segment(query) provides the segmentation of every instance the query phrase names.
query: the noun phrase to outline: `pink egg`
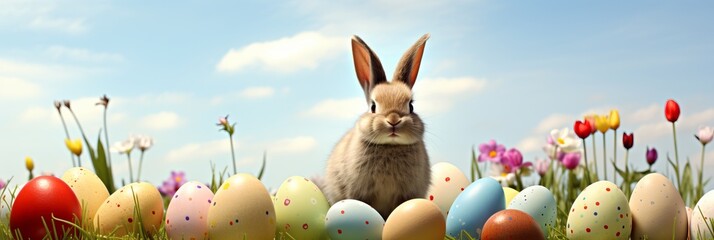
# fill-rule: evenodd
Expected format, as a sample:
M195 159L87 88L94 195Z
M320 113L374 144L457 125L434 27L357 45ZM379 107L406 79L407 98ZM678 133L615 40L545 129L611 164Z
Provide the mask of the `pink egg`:
M208 187L199 182L192 181L183 184L172 198L167 210L166 219L166 230L170 239L208 239L208 234L207 215L209 206L212 202L214 195Z

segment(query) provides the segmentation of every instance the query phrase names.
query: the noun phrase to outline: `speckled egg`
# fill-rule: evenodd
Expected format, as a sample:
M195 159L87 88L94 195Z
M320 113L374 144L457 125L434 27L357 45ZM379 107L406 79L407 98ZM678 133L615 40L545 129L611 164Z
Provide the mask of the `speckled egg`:
M462 231L466 231L473 237L478 238L487 219L495 213L505 209L505 196L502 187L499 182L492 178L488 177L479 179L468 186L455 200L450 210L446 220L447 228L447 235L458 238L462 233Z
M382 239L387 240L400 240L404 239L419 240L426 240L443 239L445 235L445 221L438 206L426 199L413 199L405 202L398 206L390 215L385 223L382 235Z
M599 181L588 186L580 193L570 209L566 225L566 234L569 239L629 239L632 227L632 218L629 205L625 196L621 190L613 183L608 181Z
M86 212L88 222L93 222L94 215L105 200L109 197L109 193L106 187L98 176L88 169L81 167L75 167L66 171L61 178L64 182L68 184L80 202L84 212Z
M504 192L505 202L505 206L508 207L513 199L520 193L516 190L512 188L508 187L502 187Z
M692 210L691 225L691 233L692 239L710 239L714 238L708 229L706 224L714 218L714 190L713 190L706 193L698 202ZM699 238L700 235L703 238Z
M212 202L214 195L210 188L199 182L191 181L182 185L172 197L167 209L166 214L165 227L167 234L170 239L208 239L208 230L207 219L208 209Z
M17 196L20 191L24 185L11 184L0 190L1 194L0 199L0 222L6 226L9 226L10 214L10 210L12 207L13 200L13 196Z
M276 218L273 203L271 197L262 182L253 176L248 174L236 174L225 181L218 189L209 208L208 213L209 237L214 240L231 239L272 239L275 237L276 225Z
M506 209L496 213L489 218L484 225L481 237L482 240L501 240L520 239L541 240L545 240L545 237L538 223L528 214L519 210L511 209Z
M687 214L688 230L688 234L687 238L688 240L691 239L691 235L692 229L691 225L692 217L692 212L693 212L692 208L688 207L686 207Z
M440 209L445 218L452 204L456 198L470 183L464 173L455 166L446 162L435 163L431 168L431 172L432 174L430 187L425 198L435 203Z
M669 179L663 175L658 173L652 173L643 177L637 184L633 190L629 204L633 217L633 222L632 239L640 239L646 236L650 239L672 239L673 231L675 235L674 239L679 240L687 239L687 222L686 209L683 201L677 190Z
M306 178L298 176L294 176L285 180L281 185L278 190L274 201L277 231L276 236L286 232L295 239L327 239L327 233L325 229L325 217L330 207L324 195L321 191L313 182Z
M382 238L382 232L385 221L377 211L367 204L358 200L348 199L337 202L327 212L326 220L326 229L331 239L336 240L361 239L368 239L373 240Z
M94 227L98 229L100 234L105 235L112 233L119 238L135 232L140 229L138 216L135 214L135 210L140 210L140 216L143 223L142 227L147 234L155 234L160 228L162 223L164 210L162 198L156 187L146 182L132 183L119 189L107 198L98 209L94 219ZM138 206L134 203L138 202Z
M557 216L556 201L552 193L546 188L539 185L524 188L511 202L508 208L522 211L530 215L539 225L544 236L548 235L549 228L555 225Z

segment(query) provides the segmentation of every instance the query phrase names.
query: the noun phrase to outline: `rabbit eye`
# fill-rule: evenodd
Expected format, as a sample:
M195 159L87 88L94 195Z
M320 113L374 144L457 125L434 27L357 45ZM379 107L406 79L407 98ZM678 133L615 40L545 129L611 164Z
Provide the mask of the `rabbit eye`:
M413 101L413 100L409 102L409 109L410 113L413 113L414 112Z
M376 103L373 101L372 100L371 107L371 112L374 113L376 112Z

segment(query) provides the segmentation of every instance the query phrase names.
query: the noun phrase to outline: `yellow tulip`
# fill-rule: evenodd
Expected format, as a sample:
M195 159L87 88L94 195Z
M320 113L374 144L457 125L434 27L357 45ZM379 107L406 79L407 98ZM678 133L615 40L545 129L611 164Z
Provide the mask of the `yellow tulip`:
M604 115L597 115L595 121L596 128L603 134L608 131L610 127L609 123L609 119L608 116Z
M610 111L609 120L609 127L614 130L616 130L619 128L620 124L620 120L619 111L616 109L614 109Z
M26 157L25 160L25 162L27 170L31 172L34 168L34 162L32 158L30 157Z
M69 139L65 139L65 143L67 148L75 155L77 156L81 155L82 151L82 143L80 139L71 140Z

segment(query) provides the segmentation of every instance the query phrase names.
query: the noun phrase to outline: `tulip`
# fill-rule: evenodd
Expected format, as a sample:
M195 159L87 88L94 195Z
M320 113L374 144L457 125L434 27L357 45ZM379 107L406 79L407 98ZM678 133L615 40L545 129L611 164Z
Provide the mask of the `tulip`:
M655 163L658 157L658 154L656 149L647 147L646 154L646 159L647 163L651 166Z
M534 166L536 171L541 177L544 176L549 168L550 164L548 160L543 159L539 159L535 161L535 166Z
M705 153L705 148L708 143L711 142L714 137L714 129L708 127L701 127L695 137L699 140L702 145L702 150L700 164L700 169L698 173L698 181L700 185L696 189L696 194L695 199L698 199L702 197L704 193L703 190L703 173Z
M623 146L628 150L632 148L634 141L634 137L633 133L627 134L628 133L623 133Z
M34 162L32 158L28 156L28 157L25 158L25 164L26 168L29 172L29 180L32 180L34 177L32 172L34 168Z
M680 108L677 102L671 99L670 99L666 102L665 111L665 116L668 121L673 123L677 121L680 115Z
M696 135L695 136L696 139L699 140L702 145L705 145L712 141L712 140L714 137L714 129L711 129L713 128L706 126L708 127L700 127Z
M584 140L586 138L591 134L591 127L590 123L587 119L583 122L579 120L575 122L574 129L575 132L578 137Z
M620 120L619 111L615 109L614 109L610 111L609 120L609 125L612 130L616 130L619 128L620 124Z
M71 139L65 139L65 142L66 146L70 152L77 156L80 156L82 152L82 144L81 139L69 140Z
M595 123L597 130L604 134L606 132L610 129L609 119L608 116L606 116L598 115L597 117L596 115Z
M583 118L587 121L586 122L590 125L591 130L591 134L593 134L597 131L596 120L596 116L598 115L588 115Z
M569 153L566 153L563 157L562 163L565 168L571 170L575 169L579 164L581 156L582 155L578 152L573 152Z

